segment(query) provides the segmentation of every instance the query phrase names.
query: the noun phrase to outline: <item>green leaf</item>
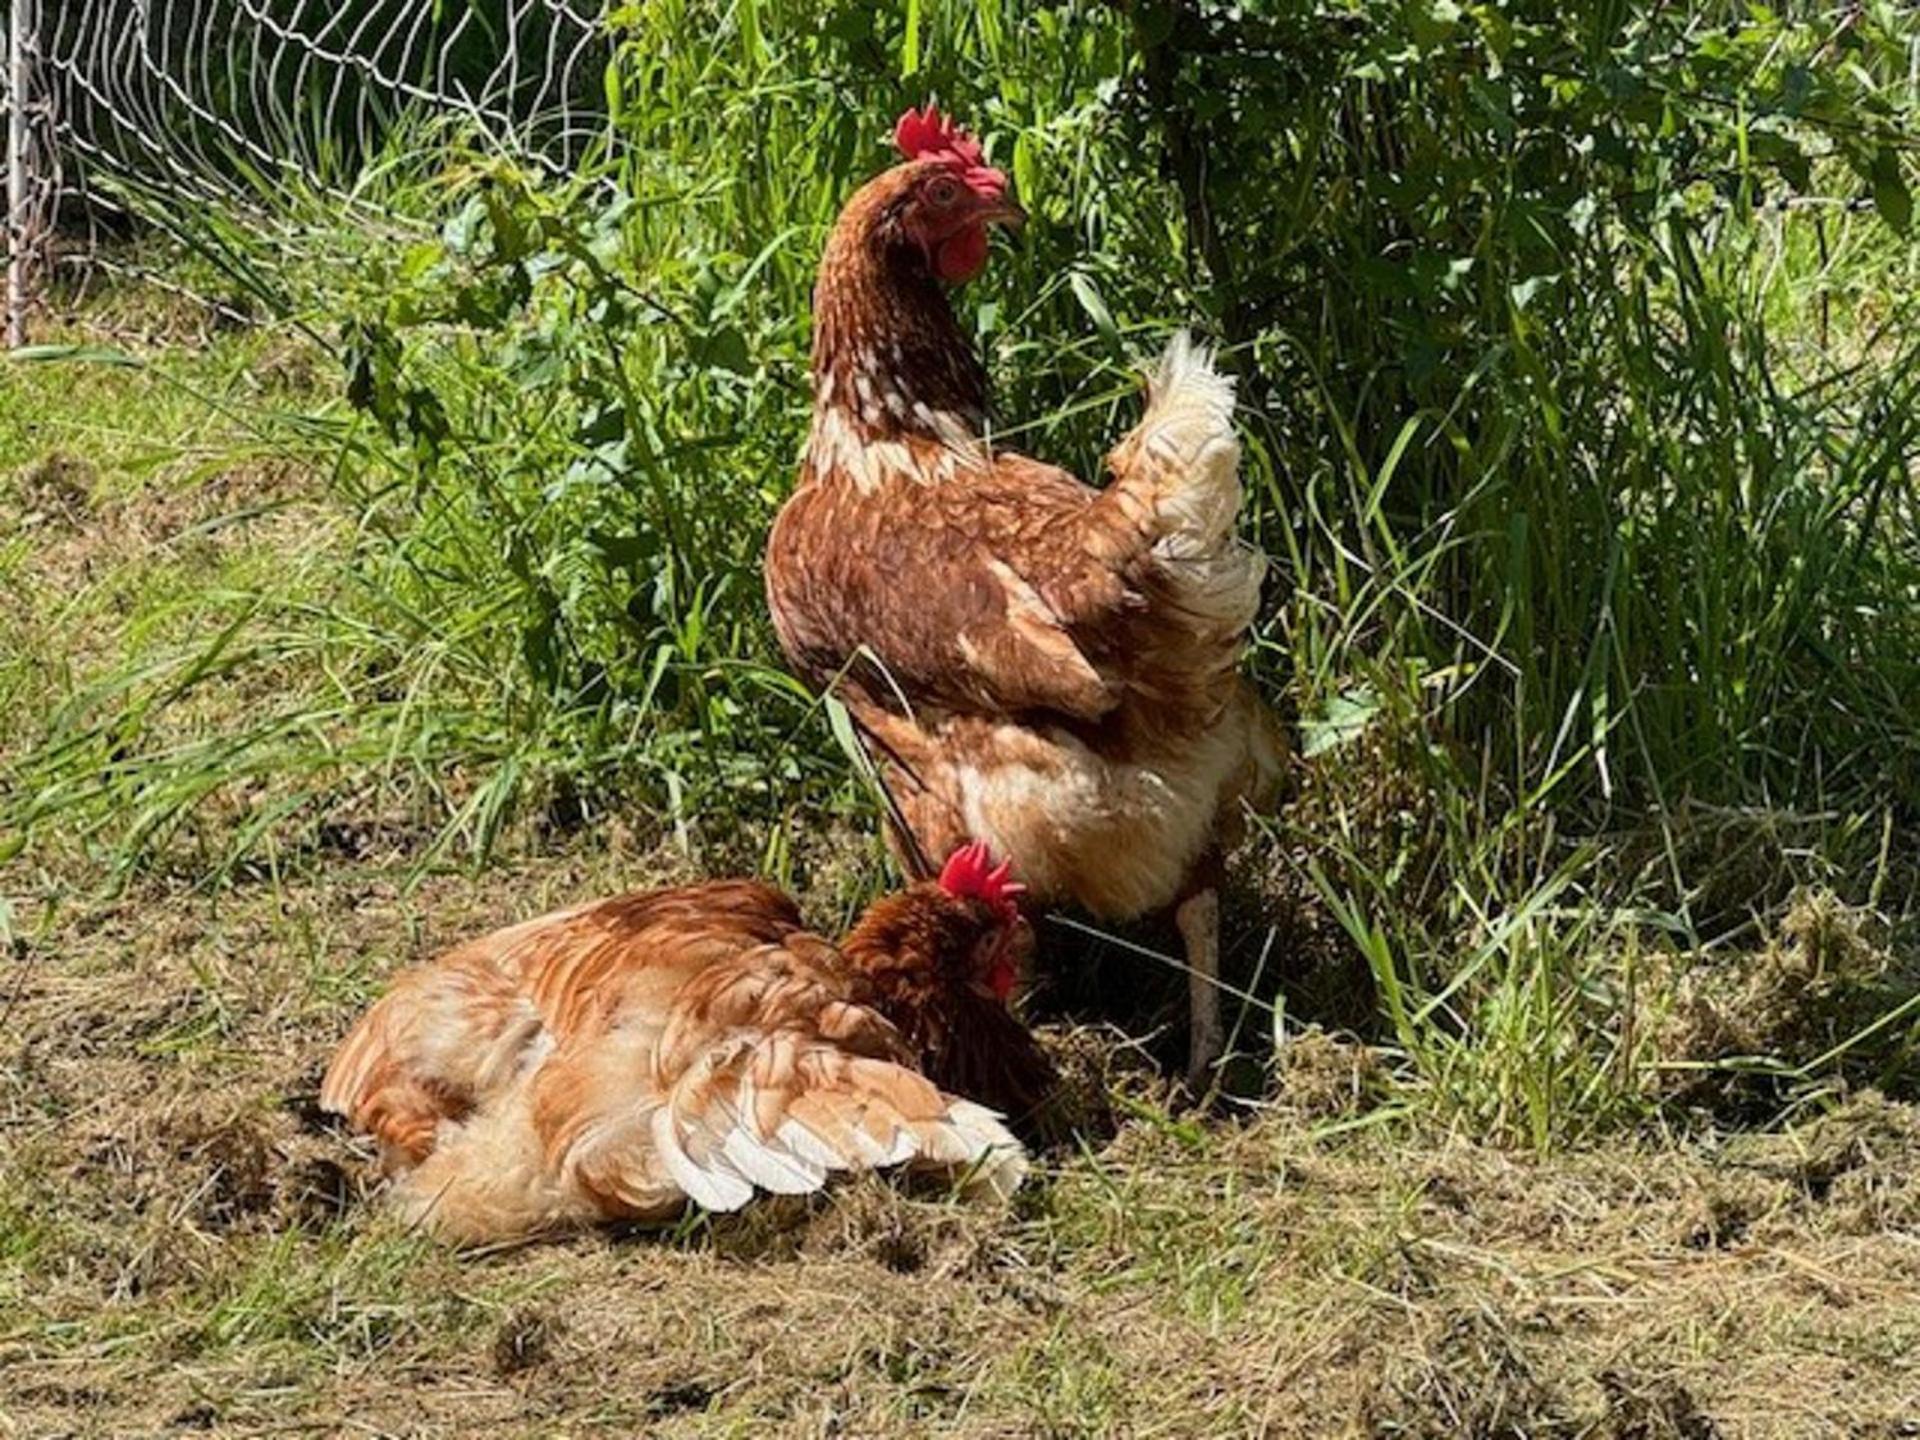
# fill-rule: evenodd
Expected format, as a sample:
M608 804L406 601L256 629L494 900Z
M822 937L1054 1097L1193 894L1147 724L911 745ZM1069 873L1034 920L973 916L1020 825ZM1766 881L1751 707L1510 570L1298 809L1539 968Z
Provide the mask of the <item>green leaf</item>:
M1033 146L1028 136L1024 133L1016 138L1013 151L1013 171L1016 189L1020 201L1030 209L1039 190L1036 159Z
M1312 758L1347 744L1365 732L1381 709L1380 697L1370 686L1362 685L1348 689L1330 701L1321 715L1304 719L1302 723L1303 757Z
M108 347L71 344L40 344L20 347L9 352L9 359L23 363L74 362L110 365L125 368L144 368L147 363L139 358Z
M1532 276L1509 285L1509 294L1510 302L1516 311L1524 311L1541 288L1548 283L1547 277Z
M1812 187L1811 162L1794 138L1775 130L1762 128L1757 123L1747 136L1750 152L1755 160L1771 165L1796 192L1805 193Z
M603 87L610 121L617 125L624 114L624 94L619 59L615 59L609 62L603 73Z
M751 0L743 0L738 11L742 48L749 65L756 72L765 62L765 50L758 4Z
M909 0L906 8L901 73L903 78L909 78L916 74L920 67L920 0Z
M1090 278L1080 271L1070 273L1069 284L1072 292L1103 338L1116 347L1119 340L1118 329L1111 312Z
M752 368L751 356L745 337L737 327L727 325L710 332L700 347L700 357L704 363L716 369L737 374L747 374Z
M1869 177L1876 209L1891 228L1903 235L1909 230L1912 217L1912 196L1903 176L1898 153L1890 147L1884 147L1874 156Z
M457 255L469 255L477 245L481 224L489 218L485 197L476 195L443 226L442 238L447 249Z
M1418 0L1408 8L1409 28L1416 44L1424 49L1436 47L1450 40L1463 14L1459 5L1452 0Z

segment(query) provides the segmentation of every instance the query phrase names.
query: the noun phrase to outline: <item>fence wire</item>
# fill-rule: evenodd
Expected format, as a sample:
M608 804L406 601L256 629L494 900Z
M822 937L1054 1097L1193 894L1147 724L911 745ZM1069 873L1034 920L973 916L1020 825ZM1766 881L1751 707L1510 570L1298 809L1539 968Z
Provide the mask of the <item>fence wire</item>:
M40 68L41 6L30 0L11 0L4 11L4 27L0 27L0 115L4 115L4 144L0 146L0 165L5 169L5 250L6 254L5 341L9 347L24 342L26 317L45 266L51 222L61 189L60 151L55 141L52 104L30 81Z
M418 119L458 118L531 158L562 167L605 128L603 76L610 52L603 0L39 0L37 23L27 36L33 78L23 107L7 86L7 111L21 110L29 140L25 169L31 198L12 219L26 247L43 252L57 227L63 258L92 258L103 230L128 213L153 216L178 203L248 200L282 184L342 192L399 126ZM8 25L35 16L24 0L4 6Z

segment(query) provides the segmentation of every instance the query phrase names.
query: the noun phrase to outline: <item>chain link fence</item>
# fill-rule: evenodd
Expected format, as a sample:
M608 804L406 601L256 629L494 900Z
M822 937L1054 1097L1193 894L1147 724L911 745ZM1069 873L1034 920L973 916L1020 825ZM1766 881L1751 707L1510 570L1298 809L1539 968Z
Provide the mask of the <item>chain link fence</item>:
M561 166L604 129L603 79L609 54L604 0L5 0L6 51L8 343L21 344L34 295L54 262L107 263L99 240L128 221L163 220L169 206L254 201L284 185L342 192L399 126L415 119L456 119L527 155Z

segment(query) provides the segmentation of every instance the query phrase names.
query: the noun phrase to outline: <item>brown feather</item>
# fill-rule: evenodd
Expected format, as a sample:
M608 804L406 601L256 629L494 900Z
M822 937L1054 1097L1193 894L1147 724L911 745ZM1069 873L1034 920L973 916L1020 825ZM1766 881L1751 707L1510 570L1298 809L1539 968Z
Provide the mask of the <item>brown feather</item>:
M909 163L880 174L849 201L823 255L815 296L815 418L798 488L777 516L766 554L767 595L781 642L796 672L818 687L835 682L875 754L890 795L897 848L935 861L974 837L1009 855L1040 901L1072 900L1100 915L1123 919L1172 903L1197 865L1229 835L1243 799L1262 800L1276 785L1283 748L1279 727L1237 671L1258 592L1259 560L1230 534L1238 494L1229 389L1193 349L1170 349L1144 421L1111 454L1114 484L1100 491L1053 467L989 444L983 373L924 257L901 239L920 173Z
M929 1082L918 1070L925 1058L890 1017L896 1011L929 1036L919 1008L947 1005L955 989L978 984L971 968L982 935L1001 922L979 906L961 908L935 886L882 912L922 917L896 935L902 944L931 932L950 948L882 956L869 934L859 962L801 927L791 899L757 882L728 881L617 897L504 929L400 976L344 1042L323 1084L322 1103L379 1139L391 1166L406 1173L396 1193L403 1211L453 1239L484 1240L601 1218L665 1218L691 1199L722 1209L744 1203L756 1189L810 1190L834 1170L906 1160L949 1167L983 1161L996 1188L1018 1182L1018 1148L990 1114Z
M871 984L874 1009L887 1017L919 1059L920 1068L936 1085L992 1107L1025 1132L1057 1082L1056 1072L1042 1047L1001 1001L982 987L970 968L974 947L998 922L985 903L948 896L934 883L921 883L872 905L841 945L849 961Z

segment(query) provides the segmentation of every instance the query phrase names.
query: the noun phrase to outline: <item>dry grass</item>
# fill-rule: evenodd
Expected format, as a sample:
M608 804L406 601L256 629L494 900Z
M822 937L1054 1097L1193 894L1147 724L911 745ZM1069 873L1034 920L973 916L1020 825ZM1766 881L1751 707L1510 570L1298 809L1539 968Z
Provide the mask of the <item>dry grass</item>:
M454 1256L393 1230L366 1195L371 1173L348 1141L319 1123L311 1099L327 1051L387 972L469 933L581 894L671 875L674 862L587 843L480 878L434 876L408 895L394 857L336 862L300 879L205 896L152 884L117 901L19 914L1 1056L0 1413L20 1436L186 1432L553 1433L979 1435L1894 1436L1920 1408L1920 1111L1867 1094L1787 1134L1612 1148L1543 1161L1410 1130L1367 1106L1374 1057L1317 1034L1286 1059L1278 1102L1240 1118L1201 1119L1168 1111L1152 1076L1094 1031L1056 1032L1064 1063L1126 1118L1049 1157L1042 1180L1008 1217L874 1182L665 1235L599 1236L475 1257Z
M1911 957L1891 947L1884 925L1869 911L1850 906L1826 889L1814 888L1794 894L1766 941L1755 949L1726 951L1702 960L1661 953L1648 968L1646 990L1654 998L1652 1044L1657 1063L1648 1073L1649 1086L1667 1100L1711 1108L1724 1115L1772 1113L1783 1081L1793 1081L1795 1066L1821 1067L1823 1060L1845 1053L1864 1063L1880 1062L1883 1076L1910 1092L1914 1059L1901 1029L1880 1022L1906 1005L1916 989Z

